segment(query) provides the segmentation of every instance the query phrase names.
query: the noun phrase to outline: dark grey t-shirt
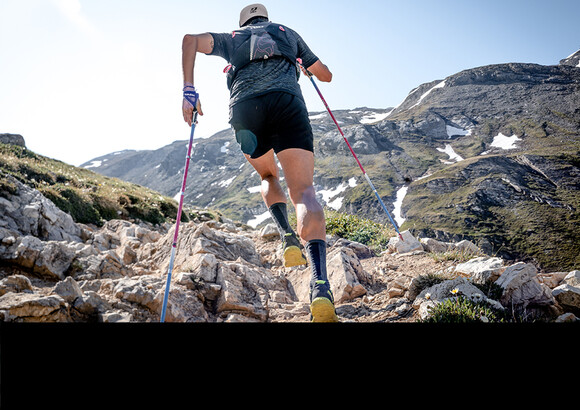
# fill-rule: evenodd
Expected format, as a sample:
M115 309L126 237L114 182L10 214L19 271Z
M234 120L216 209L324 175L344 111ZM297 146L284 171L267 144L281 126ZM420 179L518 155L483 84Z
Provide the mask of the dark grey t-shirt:
M256 97L270 92L277 91L287 92L303 99L300 87L297 80L296 67L285 58L277 58L251 62L240 70L236 75L230 90L230 107L241 101ZM211 55L221 56L229 63L234 52L233 48L232 33L210 33L214 40L214 47ZM285 30L289 33L292 40L296 42L297 58L301 58L304 67L309 67L319 59L310 49L301 37L293 30L285 26Z

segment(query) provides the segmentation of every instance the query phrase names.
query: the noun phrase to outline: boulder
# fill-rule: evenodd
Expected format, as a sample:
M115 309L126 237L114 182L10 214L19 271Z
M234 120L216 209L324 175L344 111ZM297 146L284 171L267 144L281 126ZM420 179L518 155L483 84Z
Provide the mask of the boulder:
M288 288L287 280L283 277L277 276L265 269L251 265L241 259L235 262L221 262L218 266L216 278L216 283L222 288L216 303L216 310L221 316L225 316L229 312L235 312L260 321L266 321L268 314L268 304L276 299L277 304L281 301L290 302L294 299Z
M563 278L563 282L571 286L580 287L580 272L579 270L575 270L570 272Z
M424 249L420 242L407 230L400 233L403 239L403 240L398 236L393 237L389 239L388 245L388 249L392 252L396 252L401 254L406 253L417 251L424 251Z
M33 271L38 274L53 279L61 280L65 279L65 274L70 267L75 257L75 251L69 247L67 242L57 242L51 241L43 243L45 244L35 261Z
M83 229L74 222L70 215L62 211L51 201L42 195L38 190L31 188L9 175L6 180L16 186L16 194L7 194L5 198L0 198L0 213L3 217L0 221L0 227L16 231L22 236L31 235L43 240L66 241L82 242Z
M72 277L68 277L65 279L57 283L52 291L64 299L67 303L72 304L77 298L82 297L83 293L82 289L76 281Z
M455 269L455 272L469 277L476 283L482 284L489 280L493 281L497 280L504 269L502 258L492 257L477 257L463 263L458 264Z
M92 291L88 291L83 293L80 297L76 298L72 305L75 311L81 314L90 318L91 317L96 319L99 313L104 313L111 309L110 304L100 295L96 292Z
M271 223L269 223L264 226L260 231L260 238L264 239L265 240L273 240L278 239L280 238L280 234L276 225Z
M370 284L370 278L363 268L355 252L350 248L339 248L330 252L327 256L327 273L336 304L352 300L367 293L367 291L363 284ZM311 272L308 272L309 277Z
M439 253L443 253L448 251L453 248L453 244L448 242L442 242L432 238L420 238L420 242L426 252Z
M555 301L551 291L546 285L542 284L535 278L537 274L537 270L534 265L520 262L506 268L495 283L503 288L503 292L500 301L503 306L524 309L530 306L542 306L553 305Z
M66 322L70 321L70 317L67 311L66 303L63 298L57 295L48 295L48 296L30 293L8 293L0 297L0 319L8 322Z
M15 274L0 280L0 297L6 293L11 292L17 293L22 292L32 292L32 285L30 280L26 276L18 274Z
M454 245L454 249L464 254L467 254L476 255L481 253L481 250L472 242L468 240L462 240L455 244Z
M573 286L566 283L558 286L552 290L552 295L556 301L563 309L580 314L580 287Z
M568 274L568 272L552 272L548 273L538 273L537 278L539 282L544 284L551 289L553 289L559 285Z
M211 321L210 317L203 303L196 293L183 289L177 286L172 286L168 299L165 320L167 322L178 322L182 323L189 322L207 322ZM159 289L148 308L157 314L161 314L162 305L164 294L164 289ZM157 320L157 315L154 315L155 320Z
M354 241L348 240L343 238L339 238L334 242L333 247L337 247L348 248L353 251L357 258L361 259L365 259L374 256L374 253L370 247L361 243Z

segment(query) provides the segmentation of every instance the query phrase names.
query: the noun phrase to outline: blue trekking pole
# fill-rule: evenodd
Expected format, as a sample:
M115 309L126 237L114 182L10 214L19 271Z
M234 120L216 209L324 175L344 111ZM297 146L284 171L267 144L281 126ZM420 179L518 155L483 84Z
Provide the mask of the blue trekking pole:
M306 69L302 66L300 59L298 60L298 64L301 69L310 80L317 92L331 117L334 122L347 145L351 153L355 159L359 166L366 180L370 186L383 209L387 215L395 229L400 239L404 242L403 238L396 223L391 216L389 212L371 181L362 165L344 134L342 130L325 100L323 96L315 82L312 74Z
M180 196L179 206L176 220L175 229L172 246L169 266L162 309L160 323L165 321L166 310L168 299L171 281L172 272L173 268L177 245L177 241L181 217L188 171L193 143L194 132L198 114L196 110L193 118L187 154L186 157L185 168ZM195 103L193 105L195 108Z

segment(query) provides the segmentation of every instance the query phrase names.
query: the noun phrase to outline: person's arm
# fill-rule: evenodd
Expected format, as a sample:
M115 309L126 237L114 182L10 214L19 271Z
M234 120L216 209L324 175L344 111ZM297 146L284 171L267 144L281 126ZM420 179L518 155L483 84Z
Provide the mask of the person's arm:
M332 74L328 67L319 60L306 69L318 78L318 80L324 82L331 82L332 78Z
M301 59L301 65L303 60L304 64L304 68L310 73L316 76L319 81L326 82L331 82L332 78L332 74L326 65L322 63L318 57L312 52L306 43L299 34L292 30L289 30L296 36L297 42L298 52L297 56Z
M184 89L187 88L194 89L194 71L196 55L199 52L206 54L213 52L214 41L212 35L208 33L194 35L188 34L184 36L182 44L182 65L183 71ZM193 107L185 98L182 105L184 120L191 126L193 115ZM204 115L201 109L201 104L198 98L196 109L200 115Z

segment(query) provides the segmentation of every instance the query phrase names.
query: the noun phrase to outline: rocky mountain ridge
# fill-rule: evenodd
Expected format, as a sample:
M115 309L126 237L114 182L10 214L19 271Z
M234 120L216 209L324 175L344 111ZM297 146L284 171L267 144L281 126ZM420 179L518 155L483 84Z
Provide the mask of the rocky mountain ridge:
M402 226L419 236L427 236L446 241L471 240L490 252L508 259L523 259L547 268L574 268L579 262L580 190L580 70L578 66L579 51L554 66L519 63L499 64L474 68L416 87L398 107L386 109L361 108L333 111L348 139L384 201ZM225 130L208 139L196 141L185 200L194 206L217 208L229 217L256 226L267 223L268 215L259 195L259 178L243 158L231 130ZM315 184L320 199L327 207L349 213L363 215L388 223L387 218L366 183L330 117L324 112L312 112L310 117L315 136L316 169ZM186 141L177 141L156 151L125 151L97 158L83 165L91 170L144 185L172 197L179 191Z

